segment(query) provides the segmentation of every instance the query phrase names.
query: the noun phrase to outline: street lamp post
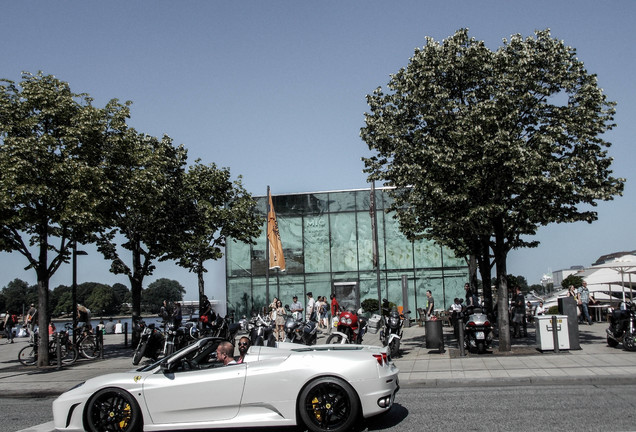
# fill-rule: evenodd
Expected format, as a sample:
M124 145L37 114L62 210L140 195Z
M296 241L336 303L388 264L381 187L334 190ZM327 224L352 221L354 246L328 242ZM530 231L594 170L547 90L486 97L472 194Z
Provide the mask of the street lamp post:
M72 311L73 333L73 343L76 344L77 342L77 334L76 330L77 326L77 259L77 255L87 255L87 252L79 250L77 250L77 242L73 240L72 255Z

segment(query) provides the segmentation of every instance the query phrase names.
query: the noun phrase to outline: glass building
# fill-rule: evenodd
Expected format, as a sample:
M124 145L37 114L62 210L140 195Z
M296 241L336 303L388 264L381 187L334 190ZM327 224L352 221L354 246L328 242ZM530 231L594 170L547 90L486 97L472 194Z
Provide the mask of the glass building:
M226 279L228 310L243 315L262 308L276 295L285 304L290 304L295 294L305 306L307 292L312 292L314 297L336 294L341 305L359 307L362 300L384 298L398 305L407 305L412 312L426 307L426 290L432 291L436 309L447 309L456 297L464 298L463 284L468 280L468 269L464 257L455 257L452 251L427 240L410 241L400 232L398 223L391 213L384 213L391 200L386 189L378 188L375 192L378 237L379 271L374 265L370 189L307 193L272 196L286 262L286 272L266 269L266 227L264 222L262 232L255 245L228 240L226 247ZM258 204L257 210L265 218L267 211L267 196L255 197Z

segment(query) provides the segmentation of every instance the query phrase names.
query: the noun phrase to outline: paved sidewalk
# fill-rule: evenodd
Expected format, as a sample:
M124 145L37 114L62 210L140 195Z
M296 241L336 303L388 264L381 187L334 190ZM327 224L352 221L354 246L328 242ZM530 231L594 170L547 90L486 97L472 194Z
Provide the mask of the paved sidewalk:
M400 382L402 387L417 387L483 385L555 384L565 382L595 382L636 383L636 352L627 352L620 347L612 349L606 345L605 331L607 324L597 323L591 326L580 326L580 350L563 350L559 353L537 351L533 327L529 328L529 337L521 339L513 339L512 352L500 354L496 346L484 355L470 354L460 358L457 344L449 327L444 327L445 350L442 354L436 349L426 349L424 327L416 326L404 329L401 357L394 360L400 371ZM86 379L110 372L131 370L135 368L132 364L132 348L124 346L123 335L106 335L105 340L105 358L92 361L81 359L74 365L57 370L55 366L44 368L22 366L18 360L18 351L28 343L26 338L16 338L14 344L5 344L6 339L0 339L0 396L5 397L38 397L58 395ZM364 343L379 345L378 335L366 334ZM319 343L324 342L326 334L321 334Z

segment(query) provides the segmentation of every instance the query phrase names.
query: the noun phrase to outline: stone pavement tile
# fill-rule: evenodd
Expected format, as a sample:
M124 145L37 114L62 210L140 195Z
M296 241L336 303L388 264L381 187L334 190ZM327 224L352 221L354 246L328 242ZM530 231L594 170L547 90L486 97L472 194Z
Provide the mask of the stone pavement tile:
M425 372L429 370L429 360L419 360L421 361L416 361L411 370L415 372Z
M456 371L465 369L463 367L462 359L458 359L456 358L454 359L450 359L449 364L451 372L452 371Z
M428 373L429 372L413 372L409 374L408 374L406 378L406 380L410 382L417 381L423 381L427 379Z
M450 368L449 359L432 359L430 360L429 361L429 365L428 370L431 371L446 371L450 370Z
M495 370L490 370L491 377L494 378L509 378L510 376L507 370L503 369L499 369Z
M534 376L534 374L532 374L530 370L526 369L510 369L508 370L507 370L509 377L514 378L524 378L529 376Z
M490 371L485 369L483 370L470 370L464 371L464 374L466 378L473 379L477 379L492 378L492 375Z
M510 370L515 369L525 369L526 367L524 364L517 359L509 357L499 357L497 359L504 369Z
M534 376L541 377L549 377L554 375L551 375L549 370L547 370L539 368L532 368L527 370Z
M484 364L486 369L491 370L503 370L504 368L497 358L488 358L482 360Z
M451 377L450 373L446 371L445 372L437 371L429 371L427 374L426 379L428 380L443 379L447 379Z
M486 363L483 359L479 358L464 358L466 359L461 359L462 368L465 370L480 370L487 369Z

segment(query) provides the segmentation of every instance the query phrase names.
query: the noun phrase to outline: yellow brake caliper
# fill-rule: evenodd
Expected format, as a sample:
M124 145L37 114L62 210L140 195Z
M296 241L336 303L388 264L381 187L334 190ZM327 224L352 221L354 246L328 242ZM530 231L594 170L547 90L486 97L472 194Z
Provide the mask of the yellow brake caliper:
M119 423L119 427L124 430L127 426L131 416L131 408L130 404L127 403L124 407L124 412L125 414L123 418ZM112 411L110 414L112 417L114 414Z

